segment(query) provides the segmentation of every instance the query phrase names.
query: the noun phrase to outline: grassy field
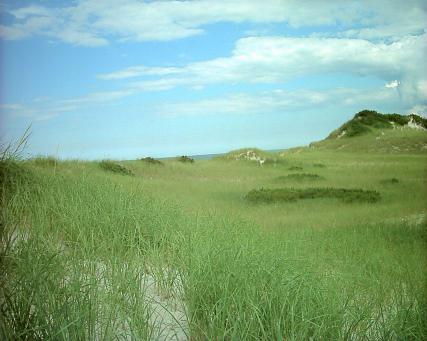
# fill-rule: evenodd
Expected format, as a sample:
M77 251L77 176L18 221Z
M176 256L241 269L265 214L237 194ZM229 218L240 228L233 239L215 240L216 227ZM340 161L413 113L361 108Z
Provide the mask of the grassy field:
M188 163L168 159L160 163L141 161L105 162L60 161L44 158L18 161L14 156L3 155L1 162L1 293L0 340L172 340L177 339L210 340L422 340L427 338L426 257L427 236L425 226L426 200L425 181L427 156L423 152L378 150L368 152L362 148L340 148L331 141L329 146L321 145L268 155L276 161L261 166L258 162L221 158ZM380 198L377 202L345 201L329 196L313 198L304 196L289 202L256 203L246 200L250 190L261 189L297 189L302 193L308 188L339 188L378 192ZM370 135L360 138L359 146L371 139Z

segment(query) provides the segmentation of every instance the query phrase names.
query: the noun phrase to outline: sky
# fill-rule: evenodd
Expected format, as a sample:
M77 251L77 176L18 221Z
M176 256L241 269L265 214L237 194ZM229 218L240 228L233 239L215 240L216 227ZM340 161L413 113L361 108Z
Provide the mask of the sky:
M31 133L25 152L26 156L49 155L65 159L132 159L148 156L159 157L219 153L245 147L256 147L269 150L304 145L323 138L360 110L371 109L382 112L427 115L427 4L426 0L325 0L194 0L172 1L112 0L40 1L7 0L0 3L0 139L3 144L18 139L29 126Z

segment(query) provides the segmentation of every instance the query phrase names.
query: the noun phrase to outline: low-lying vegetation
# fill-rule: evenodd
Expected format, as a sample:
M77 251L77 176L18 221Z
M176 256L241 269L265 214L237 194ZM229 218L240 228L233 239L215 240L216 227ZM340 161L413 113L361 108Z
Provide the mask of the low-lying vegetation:
M189 157L185 155L184 155L177 158L177 161L184 163L194 163L195 161L194 159Z
M322 180L326 179L324 177L317 174L305 173L296 173L294 174L290 174L282 176L277 177L276 179L279 181L306 181L306 180L310 181L317 180Z
M313 167L320 168L326 168L326 165L322 163L315 163L314 162Z
M346 203L361 202L373 203L379 201L381 197L377 191L357 189L333 188L311 188L301 189L291 188L265 189L263 188L258 190L252 190L246 195L246 199L251 202L256 203L292 202L305 199L328 198L333 198L338 199Z
M98 163L81 161L58 162L58 173L5 153L0 153L0 340L310 340L426 340L427 331L425 286L427 249L425 227L425 154L404 154L325 151L301 148L299 152L285 155L286 167L263 167L249 161L225 163L219 160L201 160L191 166L178 165L176 159L162 160L167 167L161 170L138 161L106 162L109 173L117 165L128 167L145 178L109 175ZM278 187L303 187L304 183L272 183L277 176L289 174L290 165L303 165L307 174L313 172L325 177L320 188L288 188L251 190L267 182ZM403 185L381 186L382 179L393 184L397 181ZM251 205L241 197L246 192L248 201L268 204ZM312 166L321 162L329 167L317 170ZM364 190L376 184L382 192Z
M31 158L29 161L33 163L35 165L39 167L54 167L58 164L58 160L55 157L51 156L36 156L38 157Z
M399 179L395 178L391 178L387 179L384 179L380 181L381 184L386 185L391 185L398 184L400 182Z
M297 166L292 166L288 168L288 170L293 171L302 171L303 169L303 167Z
M132 171L129 169L117 163L110 160L102 160L99 164L100 167L104 170L110 172L117 173L115 174L130 175L130 176L134 175Z
M144 157L146 158L141 158L140 161L142 161L148 164L153 165L165 165L159 160L155 159L151 157Z

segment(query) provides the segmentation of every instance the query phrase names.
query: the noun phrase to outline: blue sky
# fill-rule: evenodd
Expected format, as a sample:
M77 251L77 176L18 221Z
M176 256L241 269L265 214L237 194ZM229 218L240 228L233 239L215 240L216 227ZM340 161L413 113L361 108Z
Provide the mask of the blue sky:
M3 143L18 138L30 124L31 134L26 153L30 155L53 155L63 158L99 159L104 158L130 159L145 156L165 156L219 153L242 147L254 146L265 149L276 149L302 145L322 138L359 111L366 108L390 112L427 114L427 77L425 63L427 52L427 6L424 1L329 1L245 0L143 1L139 0L21 1L2 1L0 8L0 135Z

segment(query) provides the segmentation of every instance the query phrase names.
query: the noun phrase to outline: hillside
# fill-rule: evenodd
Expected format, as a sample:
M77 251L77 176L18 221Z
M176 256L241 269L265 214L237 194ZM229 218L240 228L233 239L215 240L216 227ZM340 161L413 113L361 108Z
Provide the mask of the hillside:
M427 119L414 114L407 115L393 114L383 114L370 110L364 110L357 113L354 118L348 121L336 130L331 133L326 139L330 139L346 137L346 138L351 137L360 136L378 129L389 129L407 127L422 130L427 130Z
M418 153L427 151L427 119L414 114L407 115L393 114L382 114L375 111L365 110L358 113L350 120L334 131L325 139L321 141L311 143L309 148L354 151L382 152L389 153Z

